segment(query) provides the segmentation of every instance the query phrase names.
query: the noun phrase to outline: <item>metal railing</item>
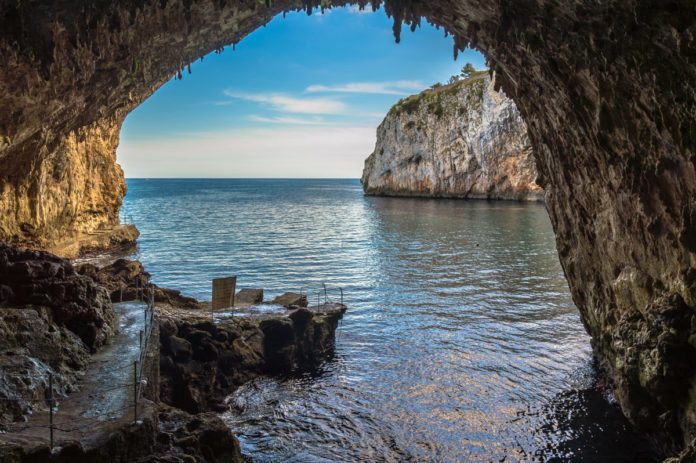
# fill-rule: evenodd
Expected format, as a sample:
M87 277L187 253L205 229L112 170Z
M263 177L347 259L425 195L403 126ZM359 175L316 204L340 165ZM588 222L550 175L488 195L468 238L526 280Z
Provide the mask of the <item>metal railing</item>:
M306 286L301 287L299 294L307 297L308 303L313 302L309 300L311 293L312 297L316 291L317 308L321 305L322 298L324 305L331 303L337 303L344 304L344 291L342 287L330 287L325 283L321 283L321 288Z
M70 433L86 430L92 428L106 417L111 418L115 415L126 416L130 409L133 413L133 423L138 424L138 409L143 389L147 384L147 380L144 376L144 368L154 324L154 288L149 284L147 288L138 286L136 290L137 299L145 303L143 328L139 333L139 354L137 359L130 363L111 367L111 371L132 368L132 383L117 384L111 387L98 389L101 393L122 390L132 390L132 403L124 403L123 407L108 410L107 412L92 414L88 417L82 416L78 418L72 417L62 422L55 420L58 407L54 391L55 387L53 375L50 371L47 375L48 388L45 399L1 398L0 401L42 405L48 405L48 422L40 423L35 422L41 419L41 415L34 415L30 421L25 423L7 423L5 432L18 433L33 429L47 429L50 448L54 449L54 437L55 431ZM70 395L65 399L70 401Z
M154 287L151 283L149 286L149 292L145 295L145 288L142 288L140 294L141 300L147 304L144 313L144 329L139 332L139 358L134 363L134 398L133 402L134 412L134 423L137 423L138 409L138 404L142 391L142 387L147 385L146 380L143 379L143 370L151 336L154 322L154 309L155 305L154 298Z
M124 212L119 216L119 221L121 225L134 225L135 223L132 214L127 214Z

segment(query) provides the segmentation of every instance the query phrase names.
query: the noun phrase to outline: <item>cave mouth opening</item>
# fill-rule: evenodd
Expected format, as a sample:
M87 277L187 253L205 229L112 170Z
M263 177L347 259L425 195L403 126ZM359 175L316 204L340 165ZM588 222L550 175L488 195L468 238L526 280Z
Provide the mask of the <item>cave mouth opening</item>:
M422 406L426 411L419 417L412 417L415 434L422 439L431 438L433 448L455 458L515 455L520 458L538 452L547 457L581 455L589 459L595 456L620 457L615 453L615 442L622 442L621 448L635 448L638 456L650 456L654 450L630 427L615 404L611 404L596 365L590 360L589 342L562 277L553 245L553 234L543 207L501 203L497 220L495 207L459 205L446 200L439 206L433 201L418 199L377 199L357 202L354 197L336 197L336 201L350 201L349 206L333 206L342 212L335 217L325 210L330 208L307 201L305 195L310 190L321 190L330 198L332 189L355 189L357 185L341 182L323 183L321 174L315 182L307 184L282 181L280 184L258 183L254 178L262 175L248 175L248 180L226 181L225 179L204 180L204 178L227 175L198 175L201 179L188 179L180 182L171 179L156 181L153 177L169 177L173 175L139 175L151 180L129 179L129 195L124 202L123 217L141 226L146 243L140 249L139 259L156 275L164 275L159 284L181 288L188 285L189 294L201 299L209 298L208 278L195 282L198 278L190 274L190 268L179 277L166 275L174 270L190 266L194 259L201 259L187 249L176 247L177 234L189 235L188 243L196 242L196 249L217 245L217 251L201 251L207 257L203 261L213 261L216 265L204 265L200 272L219 272L225 269L237 269L237 263L229 260L230 255L253 255L244 260L253 266L264 268L264 272L239 268L255 286L278 289L278 280L301 288L308 281L318 287L322 273L339 275L330 286L342 280L354 285L346 293L361 291L357 269L338 269L326 264L326 261L346 262L345 257L324 248L346 248L344 239L323 228L329 238L306 232L317 226L312 224L313 219L340 230L341 224L336 219L365 228L377 226L391 233L399 233L410 247L419 248L429 239L442 240L433 229L455 229L464 223L448 220L447 217L460 214L474 219L483 217L484 223L493 230L502 228L510 243L517 243L525 251L544 255L539 261L521 259L515 266L535 265L547 270L528 272L530 279L539 278L553 282L548 286L528 287L529 280L517 279L507 274L493 278L501 286L500 293L485 284L477 297L501 297L513 306L526 307L508 319L496 309L494 317L501 330L513 329L516 323L525 324L523 317L549 317L538 330L552 332L547 323L560 316L562 329L557 326L556 331L562 331L566 346L577 352L578 362L568 362L551 346L558 340L550 338L533 346L515 347L504 341L502 349L521 349L533 359L529 362L503 355L495 363L504 373L500 376L475 375L477 381L494 385L495 393L491 394L501 401L509 401L511 396L525 397L534 404L527 409L520 404L513 416L491 404L491 398L475 392L469 398L432 393L444 401L452 401L449 407L427 407L418 399L413 402L414 406ZM333 420L331 414L308 416L300 408L314 406L321 400L330 403L334 400L325 397L330 394L339 398L347 395L347 385L335 379L336 369L347 368L346 363L359 372L355 375L369 374L354 364L375 362L362 356L359 348L349 342L343 348L343 357L338 363L332 360L326 367L324 375L314 384L299 386L295 379L253 385L261 403L236 417L232 414L225 417L232 427L238 430L250 453L254 450L278 459L289 457L275 448L276 445L292 447L281 435L277 439L282 443L271 444L254 436L260 432L272 432L280 424L274 420L259 420L258 413L272 413L274 401L282 404L302 400L302 407L289 406L284 410L286 421L281 424L310 440L318 437L306 429L314 420ZM185 151L174 158L191 160L191 152L205 152L205 134L195 136L189 145L184 139L158 140L140 146L129 146L129 124L137 125L138 121L157 118L148 107L149 99L135 111L137 118L132 121L125 119L125 135L122 134L120 150L133 150L125 155L137 159L146 156L154 160L153 167L167 163L157 155L171 159L176 146ZM423 458L433 456L414 440L403 439L391 449L381 444L368 444L366 441L385 438L373 429L369 430L371 438L363 440L347 432L340 437L354 442L356 460L367 456L371 451L398 458L410 453ZM273 244L275 237L259 232L258 229L278 227L288 215L294 218L296 228L286 226L280 228L294 236L286 238L285 246L292 249L292 253L317 269L317 274L296 269L291 272L273 270L274 265L288 266L286 256L276 250ZM428 295L431 298L425 305L440 309L441 316L450 317L448 323L458 324L454 311L450 311L453 301L466 304L476 315L483 308L470 297L457 296L457 288L442 280L433 284L433 292L441 292L443 297ZM479 261L482 266L489 266L479 269L494 275L506 265L504 253L499 253L500 249L489 250L486 244L473 248L471 242L461 242L457 247L462 250L449 268L453 279L465 265L468 273L478 271L461 260L464 253L489 252L498 265ZM494 431L473 413L456 412L465 403L474 410L487 410L491 423L506 427L506 420L516 423L510 434L527 441L535 426L545 430L542 433L543 446L529 441L514 450L507 437ZM458 420L468 420L462 435L485 433L484 445L468 445L463 448L466 453L454 449L444 439L444 428ZM186 69L181 79L171 80L172 87L179 86L174 90L166 86L158 91L168 93L168 97L180 104L177 93L186 93L186 84L194 87L206 86L206 70L199 70L195 64L189 77ZM403 301L394 301L392 295L364 289L367 300L352 307L359 311L386 304L389 312L396 312L405 317L399 306ZM202 235L216 226L223 226L227 217L234 217L238 232L230 231L230 240L217 237L215 244ZM385 414L382 419L384 428L400 428L399 432L406 432L404 424L396 421L398 415L386 403L375 401L375 410ZM546 389L539 401L526 386L506 385L513 369L527 370L527 383L537 389ZM555 351L550 362L537 371L546 370L547 381L536 381L537 375L528 373L535 368L534 362L541 360L533 351ZM439 366L428 372L414 372L413 384L424 381L424 386L436 389L436 385L427 383L422 374L443 375L448 363L433 359ZM150 210L164 210L180 207L174 227L166 226L158 213ZM223 73L219 62L232 52L215 53L205 57L203 64L216 68L214 73ZM303 247L316 240L324 241L323 257L312 260L308 257L309 250ZM334 152L339 141L336 136L324 137L318 154ZM281 207L269 206L267 202L276 201L258 190L270 190L277 198L290 195L301 207L295 207L291 201L280 201ZM359 169L364 158L374 148L374 125L369 130L369 142L359 150ZM395 292L412 292L418 285L415 275L410 272L405 277L411 285L390 288ZM469 328L462 328L459 341L485 343L485 336L473 336ZM269 243L265 249L277 260L267 259L248 243L253 238L260 243ZM427 266L419 267L421 276L436 279L440 269ZM297 396L296 387L310 387L312 390L323 390L322 398L311 393L308 396ZM384 273L387 281L392 273L371 261L366 272ZM381 383L395 387L408 381L396 381L393 376L383 375ZM427 416L436 431L427 438L422 419ZM240 90L228 92L235 102L249 96ZM599 431L599 423L604 422L606 440L590 437ZM579 413L573 419L558 419L569 408ZM560 382L571 381L576 391L559 389ZM327 132L324 123L310 126L312 132ZM547 305L543 315L530 308L534 304ZM350 410L351 405L338 400L330 405ZM267 114L257 118L266 124L276 123ZM270 98L252 92L254 98L267 104ZM242 155L245 162L253 160L252 149ZM427 330L427 324L415 316L412 321ZM303 83L302 88L321 85L312 80ZM236 394L233 400L243 400L246 388ZM515 299L526 290L530 301ZM235 54L245 50L245 40L239 43ZM269 161L260 156L259 164L267 168ZM465 366L460 361L450 364L453 369ZM330 457L330 453L322 454L321 445L315 451L323 457ZM193 116L186 114L181 119L185 125ZM260 138L265 143L268 139L278 139L270 134ZM284 103L298 95L283 95ZM227 199L215 201L209 196L213 194ZM355 324L354 330L367 330L368 327ZM368 420L356 424L371 429ZM480 397L481 404L472 403L471 397ZM538 239L530 237L530 229L539 234ZM271 95L278 96L276 88L267 89ZM304 131L311 145L317 141ZM195 156L196 162L205 162L204 156ZM262 213L270 213L272 220L265 220ZM351 249L358 254L366 254L364 249ZM250 213L248 207L258 208L257 214ZM447 59L452 60L450 47L447 47ZM375 347L377 357L386 353ZM185 173L193 172L190 166L182 168ZM230 207L229 204L238 201L242 206ZM433 350L431 346L423 345L423 351ZM408 95L397 95L390 103ZM518 333L520 341L529 334ZM405 351L399 355L410 356L414 353ZM261 31L273 29L273 22ZM507 300L505 292L516 295ZM308 96L316 104L315 93ZM227 149L231 145L215 141ZM173 202L163 197L172 194ZM374 331L388 337L384 330ZM153 227L144 223L153 219ZM457 238L451 238L450 245L456 243ZM389 252L387 247L375 252ZM289 24L290 27L301 27L301 24ZM569 438L558 438L557 435L573 436ZM435 337L434 344L444 341ZM287 189L304 193L288 193ZM402 332L401 328L392 328L395 332ZM274 74L262 69L259 73ZM492 247L502 243L494 240ZM404 256L389 256L397 260ZM437 305L447 304L447 310ZM299 162L300 166L313 160ZM404 80L401 76L390 80ZM297 124L301 130L306 124ZM432 250L420 248L424 253ZM327 38L326 45L333 46ZM203 84L197 80L202 75ZM180 108L185 113L190 108ZM445 255L445 248L438 251ZM261 38L254 39L266 44ZM212 220L205 219L210 213ZM348 170L342 166L340 172Z
M126 175L133 178L183 177L210 178L360 178L367 155L373 151L375 130L392 106L418 93L462 78L462 69L467 62L479 69L486 69L485 57L472 49L464 49L460 60L452 60L452 38L445 32L428 24L419 25L395 47L393 18L381 7L361 9L358 4L328 9L315 8L310 15L300 12L277 15L266 24L235 44L213 51L179 71L153 94L130 112L123 123L117 155Z
M681 449L694 438L694 397L690 392L696 380L692 319L695 302L696 179L694 113L696 89L694 26L696 12L692 1L603 3L486 2L443 0L428 2L386 0L385 4L395 18L413 23L425 17L452 32L460 49L469 42L489 57L498 83L516 103L528 126L563 271L602 368L612 376L618 403L632 422L654 434L669 451ZM0 112L0 210L12 212L0 217L2 240L26 242L42 246L116 223L123 195L123 172L113 168L120 126L128 114L188 63L226 44L237 42L284 10L319 5L315 2L146 1L97 2L75 9L72 2L13 2L0 17L0 54L9 63L0 72L0 107L14 109Z

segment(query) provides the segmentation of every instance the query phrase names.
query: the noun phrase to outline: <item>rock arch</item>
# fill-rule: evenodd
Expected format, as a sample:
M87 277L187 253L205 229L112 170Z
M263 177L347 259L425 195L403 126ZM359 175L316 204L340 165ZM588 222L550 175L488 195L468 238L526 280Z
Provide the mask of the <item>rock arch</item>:
M500 86L515 101L527 123L556 236L559 255L573 295L602 364L615 380L617 397L628 417L639 426L661 435L668 446L681 447L696 435L696 186L696 4L691 0L498 0L387 0L384 7L394 16L397 38L402 20L415 26L422 16L454 34L457 49L470 43L487 54ZM30 238L42 243L117 222L124 177L113 158L124 116L173 75L183 72L189 62L239 40L280 12L331 1L211 0L32 1L1 0L0 13L0 239Z

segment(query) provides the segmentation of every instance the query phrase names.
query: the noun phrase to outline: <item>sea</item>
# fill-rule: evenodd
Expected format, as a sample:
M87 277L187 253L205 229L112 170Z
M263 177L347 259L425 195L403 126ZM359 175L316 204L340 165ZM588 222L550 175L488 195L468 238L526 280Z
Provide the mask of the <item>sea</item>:
M201 179L128 179L128 191L122 210L122 221L136 224L141 233L137 255L158 285L174 288L202 300L211 299L211 279L236 275L239 287L264 288L266 300L287 291L304 291L312 301L342 298L349 308L339 327L334 354L315 370L253 380L229 396L230 410L220 415L240 441L244 457L251 462L511 462L515 461L622 462L661 461L650 440L633 429L620 412L607 381L597 369L588 337L573 301L557 255L552 227L544 204L503 201L411 199L364 196L359 180Z

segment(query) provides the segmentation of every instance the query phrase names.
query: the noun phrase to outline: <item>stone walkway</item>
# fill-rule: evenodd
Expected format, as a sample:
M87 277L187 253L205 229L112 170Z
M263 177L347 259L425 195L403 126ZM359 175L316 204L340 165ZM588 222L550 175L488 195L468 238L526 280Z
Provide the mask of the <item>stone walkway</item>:
M145 331L146 313L147 304L138 301L114 304L114 309L119 319L119 332L110 343L93 356L84 376L80 382L78 391L66 397L57 397L53 415L54 429L54 447L59 447L61 442L81 440L99 430L121 426L125 423L132 422L134 415L133 399L134 393L134 362L140 358L140 333ZM48 443L50 433L49 410L34 413L26 423L14 423L8 432L0 435L0 441L25 445L39 444L44 445Z

